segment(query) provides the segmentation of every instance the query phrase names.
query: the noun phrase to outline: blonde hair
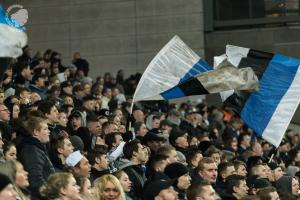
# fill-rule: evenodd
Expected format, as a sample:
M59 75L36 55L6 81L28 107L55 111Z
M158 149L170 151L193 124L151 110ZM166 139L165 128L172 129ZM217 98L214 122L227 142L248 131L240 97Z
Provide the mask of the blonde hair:
M26 196L16 184L17 164L22 165L21 163L15 160L11 160L4 162L0 162L0 172L5 174L9 177L12 182L14 186L14 188L17 193L18 198L21 200L30 200L30 198Z
M66 188L67 186L70 182L70 179L74 176L70 173L62 172L57 172L59 173L55 173L49 176L47 182L40 188L40 192L42 196L48 199L53 200L51 199L56 199L60 197L60 191L62 188Z
M93 184L94 185L93 190L93 200L104 200L103 195L102 195L106 185L107 185L108 182L110 182L115 186L117 191L118 191L119 195L117 199L118 200L125 200L125 194L123 189L119 181L115 176L109 174L100 177L95 180Z

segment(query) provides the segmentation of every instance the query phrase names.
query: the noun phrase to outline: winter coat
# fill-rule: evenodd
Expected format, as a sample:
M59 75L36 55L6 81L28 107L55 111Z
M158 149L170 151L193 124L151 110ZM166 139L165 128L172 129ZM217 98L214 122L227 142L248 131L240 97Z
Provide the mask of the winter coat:
M33 137L24 137L18 147L18 158L23 165L25 169L29 174L28 176L30 185L29 189L32 193L32 199L39 199L39 188L45 183L47 179L51 174L55 172L55 170L49 158L47 150L44 144L43 144L37 139Z

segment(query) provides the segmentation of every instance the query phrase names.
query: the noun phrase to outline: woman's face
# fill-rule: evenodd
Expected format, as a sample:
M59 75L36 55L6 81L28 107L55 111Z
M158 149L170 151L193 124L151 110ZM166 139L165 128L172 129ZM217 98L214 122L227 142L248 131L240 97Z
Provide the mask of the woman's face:
M104 199L105 200L117 200L120 194L120 193L113 183L109 181L105 186L102 194Z
M82 194L85 200L90 200L92 197L91 183L89 179L85 179L87 180L85 181L82 187Z
M11 145L7 152L5 152L5 156L4 154L5 157L5 160L16 160L17 158L17 153L16 148L13 144L12 147Z
M28 172L24 170L23 165L21 163L17 162L16 165L16 181L15 179L16 185L20 188L25 188L29 186L28 177Z
M12 115L13 119L18 119L18 118L20 111L19 105L16 105L16 103L13 107L13 114Z
M60 125L62 125L64 127L68 126L67 125L68 119L67 118L67 114L65 112L61 112L60 114L59 112L59 119Z
M130 191L132 187L132 183L129 178L127 174L124 172L123 172L119 180L121 184L124 191L126 192L130 192Z
M66 187L61 189L61 194L65 197L70 200L79 200L80 198L79 187L76 182L76 181L73 176L69 178L69 182L67 186Z

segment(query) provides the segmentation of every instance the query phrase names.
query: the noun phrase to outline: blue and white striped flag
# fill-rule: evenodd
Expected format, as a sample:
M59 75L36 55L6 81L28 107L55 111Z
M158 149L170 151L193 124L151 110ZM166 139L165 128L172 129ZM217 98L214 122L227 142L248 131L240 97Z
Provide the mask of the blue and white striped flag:
M7 16L2 6L0 4L0 57L11 57L15 58L23 54L22 49L27 43L27 36L23 29L23 27L16 21Z
M249 127L253 129L257 134L278 148L287 128L300 102L300 69L299 71L300 60L282 55L263 52L252 49L228 45L226 47L226 53L228 61L235 66L239 68L250 67L254 70L259 80L259 90L250 94L240 102L240 113L241 117Z

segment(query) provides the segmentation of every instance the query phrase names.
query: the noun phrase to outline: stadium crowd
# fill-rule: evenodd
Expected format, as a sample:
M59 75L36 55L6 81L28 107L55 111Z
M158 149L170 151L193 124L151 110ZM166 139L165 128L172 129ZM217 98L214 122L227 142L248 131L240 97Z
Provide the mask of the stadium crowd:
M164 101L139 102L134 104L132 115L130 113L133 95L142 74L135 74L126 79L121 69L114 77L108 72L94 80L89 75L89 64L78 52L74 53L72 63L68 66L62 66L61 54L50 49L43 52L38 52L33 56L30 47L26 46L21 57L9 60L7 69L2 77L0 95L0 200L27 200L31 199L62 200L211 200L247 200L288 200L299 199L299 189L300 145L299 134L292 130L287 130L284 138L277 149L262 139L257 137L253 131L245 125L236 113L226 106L220 107L210 106L204 101L196 103L190 102L175 104Z

